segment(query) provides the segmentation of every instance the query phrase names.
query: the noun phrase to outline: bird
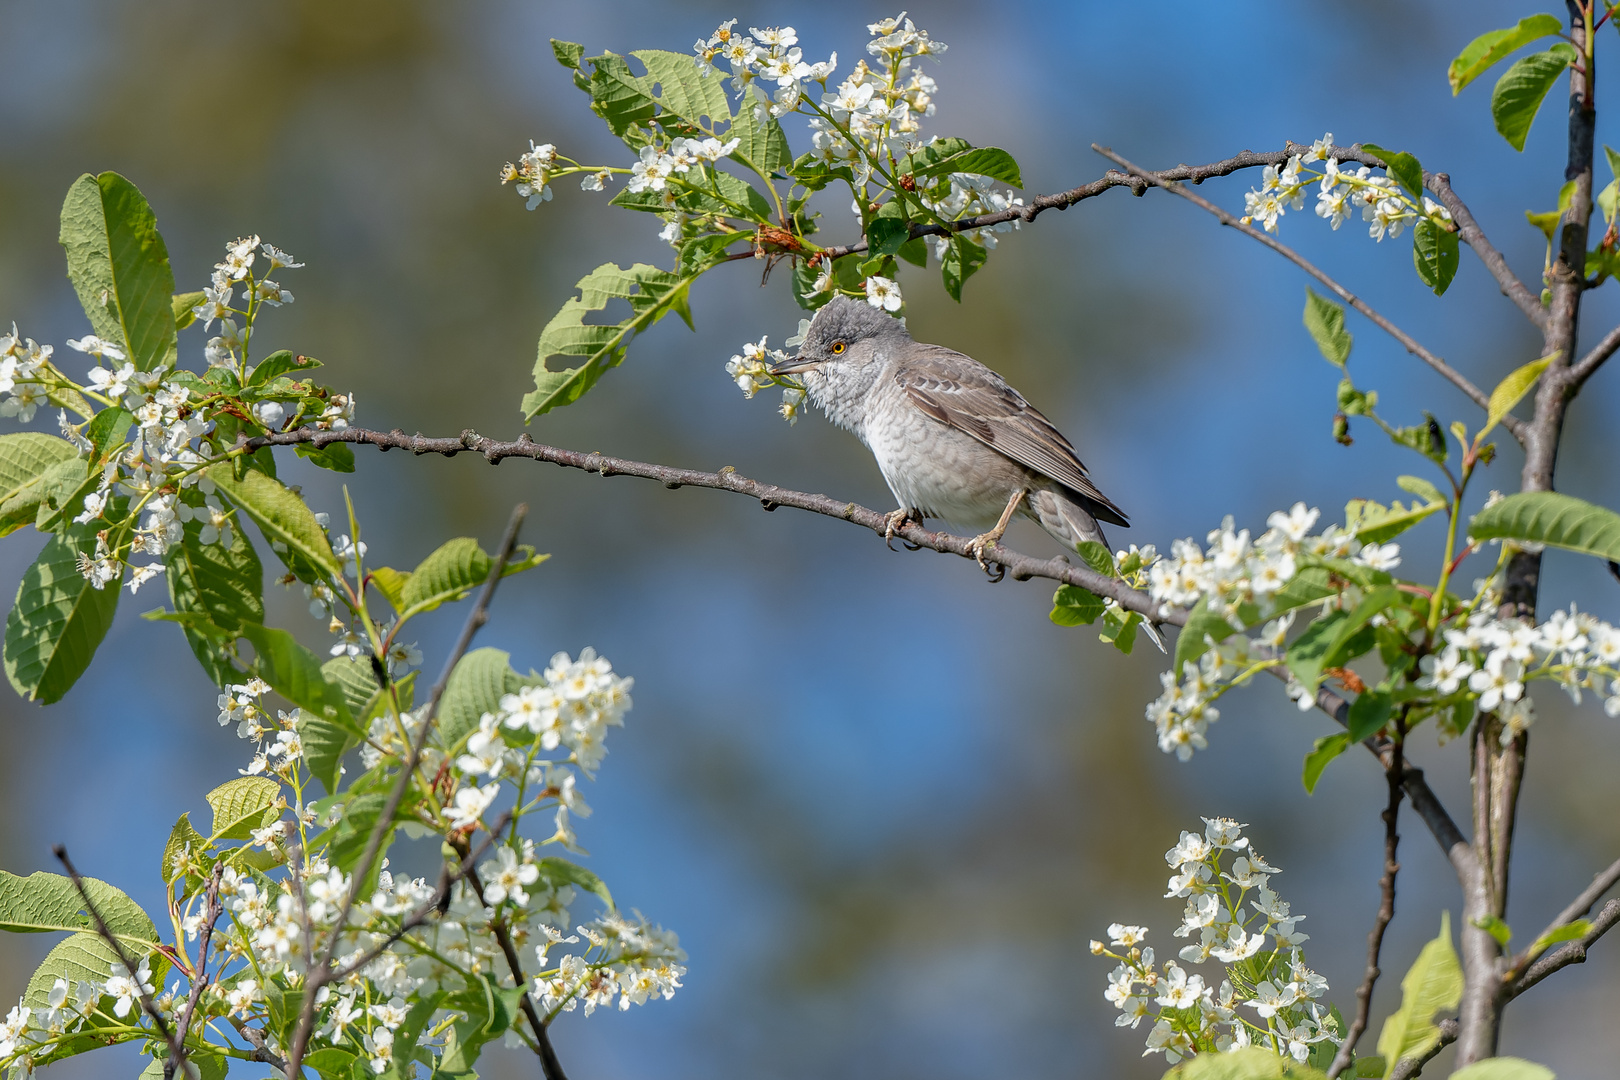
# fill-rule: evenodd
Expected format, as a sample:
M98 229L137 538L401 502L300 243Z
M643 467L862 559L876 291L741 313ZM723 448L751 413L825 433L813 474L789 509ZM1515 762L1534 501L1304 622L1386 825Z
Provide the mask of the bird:
M1015 514L1031 518L1069 551L1090 540L1108 547L1100 522L1129 527L1127 515L1097 488L1069 440L997 372L962 352L914 340L903 320L860 300L838 295L817 311L806 330L798 354L769 367L771 376L799 376L810 402L823 410L830 422L856 435L871 452L900 507L886 517L886 540L907 523L936 517L960 528L980 530L968 543L981 568L989 570L985 553L998 543Z

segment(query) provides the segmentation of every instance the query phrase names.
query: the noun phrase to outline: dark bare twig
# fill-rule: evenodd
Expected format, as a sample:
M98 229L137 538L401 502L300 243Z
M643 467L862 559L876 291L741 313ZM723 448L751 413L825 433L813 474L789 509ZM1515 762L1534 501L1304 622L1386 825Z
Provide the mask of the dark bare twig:
M1517 980L1503 989L1504 1002L1513 999L1555 972L1571 964L1584 963L1591 945L1620 922L1620 897L1607 902L1592 923L1591 927L1585 935L1545 954L1529 966Z
M303 1002L287 1058L287 1080L296 1080L313 1029L317 990L332 979L331 965L352 905L381 849L384 837L394 829L394 817L412 780L437 716L438 706L454 668L468 648L476 632L487 622L489 606L515 546L518 533L527 512L527 505L516 505L486 581L438 680L431 690L420 728L401 767L401 773L381 811L356 868L335 923L336 928L317 963L312 965L307 977Z
M287 1062L268 1047L262 1030L250 1026L233 1014L226 1017L242 1038L253 1047L252 1059L266 1063L285 1074L287 1066Z
M241 445L250 452L264 446L306 444L321 447L339 442L452 456L465 452L477 453L493 464L512 457L529 458L604 476L624 475L656 480L668 488L697 487L733 492L757 499L767 511L787 506L847 521L883 534L888 519L885 514L823 495L796 491L749 479L728 467L716 472L703 472L559 448L534 442L526 433L514 441L500 442L467 429L457 438L436 438L352 427L327 431L301 428L246 440ZM1085 565L1071 565L1062 557L1042 561L998 545L986 551L988 561L1003 565L1015 580L1043 578L1082 587L1162 624L1183 625L1186 613L1174 612L1161 616L1148 594L1134 589L1120 579L1105 577ZM973 560L969 539L908 524L894 534L920 547Z
M112 950L137 988L142 1008L153 1021L170 1052L170 1060L183 1069L186 1059L185 1047L154 1002L136 973L139 961L133 962L118 936L110 927L91 898L79 873L66 852L65 846L58 844L51 849L70 877L95 925L98 933Z
M1620 325L1613 329L1579 361L1566 370L1562 377L1567 388L1572 392L1577 391L1596 370L1620 348Z
M1412 1080L1419 1075L1424 1066L1458 1038L1460 1031L1460 1025L1456 1019L1449 1018L1439 1022L1440 1037L1436 1044L1422 1055L1418 1057L1401 1059L1390 1074L1390 1080Z
M525 993L520 1000L520 1008L529 1021L536 1038L535 1050L540 1059L544 1080L568 1080L549 1038L548 1025L539 1014L530 995ZM517 986L524 986L527 982L520 957L503 921L497 917L492 926L493 933L501 947ZM482 883L475 870L469 868L467 880L476 893L480 902L484 903L484 891Z
M1593 882L1573 900L1533 939L1531 944L1515 956L1511 965L1503 977L1503 982L1510 985L1516 982L1528 966L1540 954L1534 944L1544 940L1551 934L1585 916L1603 894L1620 882L1620 859L1593 877Z
M1368 954L1365 975L1356 992L1357 1010L1348 1032L1327 1072L1329 1080L1335 1080L1353 1063L1355 1047L1368 1026L1373 991L1381 972L1379 962L1382 940L1394 914L1396 876L1398 872L1397 850L1399 841L1398 814L1403 794L1404 755L1399 741L1392 744L1390 765L1386 770L1388 796L1387 805L1381 816L1385 826L1385 856L1380 885L1381 900L1373 927L1368 936Z
M183 1045L189 1032L192 1019L201 996L207 984L207 968L208 952L214 929L224 910L218 896L224 865L223 861L215 864L204 895L203 920L199 933L198 957L196 970L186 1004L178 1021L178 1040ZM177 1064L172 1055L164 1064L164 1080L171 1080Z
M1183 184L1140 168L1110 149L1093 144L1094 151L1117 163L1128 172L1190 201L1214 216L1224 225L1233 228L1272 249L1300 267L1349 305L1393 337L1404 347L1449 381L1479 407L1488 410L1490 397L1462 374L1435 355L1357 296L1293 250L1262 231L1244 224L1234 215L1187 189ZM1526 423L1511 415L1502 419L1502 425L1523 443Z

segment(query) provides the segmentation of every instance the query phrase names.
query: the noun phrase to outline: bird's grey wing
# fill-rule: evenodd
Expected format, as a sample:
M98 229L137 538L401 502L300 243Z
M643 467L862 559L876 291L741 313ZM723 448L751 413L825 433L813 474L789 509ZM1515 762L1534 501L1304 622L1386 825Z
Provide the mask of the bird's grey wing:
M1071 444L1052 423L995 372L962 353L936 346L917 344L893 376L915 406L930 417L968 435L1035 472L1053 479L1085 498L1094 517L1128 527L1126 515L1096 488Z

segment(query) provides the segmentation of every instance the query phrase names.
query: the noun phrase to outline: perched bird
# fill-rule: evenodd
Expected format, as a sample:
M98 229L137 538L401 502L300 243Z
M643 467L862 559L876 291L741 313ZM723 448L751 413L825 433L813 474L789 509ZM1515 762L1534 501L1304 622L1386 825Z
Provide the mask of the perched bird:
M770 368L772 375L801 375L808 397L837 425L854 433L872 452L900 508L889 515L887 537L910 519L940 518L960 527L983 530L969 542L981 566L988 569L984 553L997 544L1015 513L1031 518L1069 550L1088 540L1108 545L1098 521L1128 527L1126 515L1096 488L1070 442L996 372L961 352L913 340L904 323L867 303L840 296L825 305L811 321L798 355Z

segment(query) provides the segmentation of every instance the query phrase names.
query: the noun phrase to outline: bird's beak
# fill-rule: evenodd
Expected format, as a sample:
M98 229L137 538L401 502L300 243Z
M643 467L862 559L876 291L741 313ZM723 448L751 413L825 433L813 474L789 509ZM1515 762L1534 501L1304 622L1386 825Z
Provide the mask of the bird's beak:
M769 373L773 376L803 372L819 365L824 361L820 359L808 358L801 353L769 368Z

